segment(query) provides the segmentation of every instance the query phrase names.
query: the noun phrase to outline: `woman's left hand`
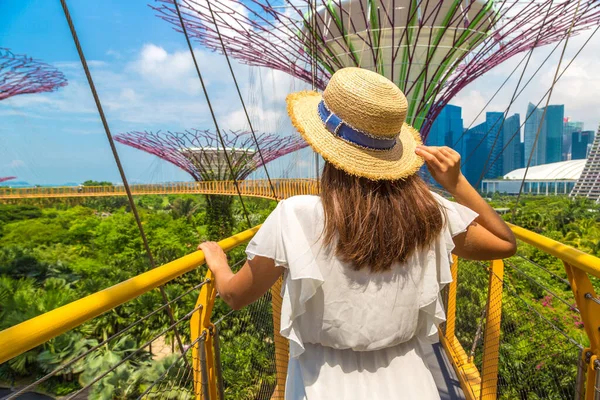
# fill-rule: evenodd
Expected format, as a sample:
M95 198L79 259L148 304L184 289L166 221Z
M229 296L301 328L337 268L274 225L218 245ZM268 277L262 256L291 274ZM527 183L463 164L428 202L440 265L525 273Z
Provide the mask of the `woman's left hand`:
M220 246L215 242L205 242L198 245L198 250L202 250L204 252L205 258L206 263L211 271L214 273L218 270L225 268L229 269L228 261L227 260L227 256Z

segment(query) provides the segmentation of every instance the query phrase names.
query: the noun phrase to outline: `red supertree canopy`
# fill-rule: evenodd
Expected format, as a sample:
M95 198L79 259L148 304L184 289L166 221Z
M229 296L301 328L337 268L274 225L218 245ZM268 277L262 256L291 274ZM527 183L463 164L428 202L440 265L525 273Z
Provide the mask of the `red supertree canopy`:
M23 55L16 55L4 48L0 48L0 101L16 95L46 92L51 92L67 85L67 81L64 75L58 70L52 66Z
M16 179L16 177L14 176L10 176L6 177L0 177L0 183L5 182L7 181Z
M396 83L409 99L408 121L425 135L442 108L466 85L515 55L533 48L563 40L569 33L576 34L600 22L600 0L474 0L462 1L440 0L209 0L178 0L188 34L204 46L223 53L221 39L228 54L244 63L283 71L323 89L331 76L338 69L351 66L367 68L381 73ZM172 0L156 0L163 3L154 9L180 32L181 25Z
M135 131L116 135L115 140L123 144L145 151L173 164L187 172L197 181L220 180L241 180L263 165L278 158L307 146L306 142L296 136L281 136L265 133L257 135L255 141L251 133L234 131L222 132L223 140L225 144L225 152L217 135L207 130L190 129L182 132L160 131L154 132L142 131ZM229 157L233 171L230 170L225 154ZM257 141L260 148L260 153L256 145Z

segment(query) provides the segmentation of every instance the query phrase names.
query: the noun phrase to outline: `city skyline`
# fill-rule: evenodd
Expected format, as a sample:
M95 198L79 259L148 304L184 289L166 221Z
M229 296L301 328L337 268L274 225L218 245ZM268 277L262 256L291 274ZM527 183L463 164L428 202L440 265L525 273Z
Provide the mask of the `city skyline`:
M574 121L565 114L565 104L550 104L545 111L529 102L524 118L518 112L505 118L505 112L493 111L486 112L484 121L472 127L465 128L462 116L462 107L450 104L445 107L433 123L426 144L434 146L451 146L462 155L462 172L472 184L476 185L483 179L494 179L499 178L514 170L526 167L528 163L533 166L575 159L586 159L595 135L595 130L585 130L585 124L581 121ZM535 151L532 151L535 143Z

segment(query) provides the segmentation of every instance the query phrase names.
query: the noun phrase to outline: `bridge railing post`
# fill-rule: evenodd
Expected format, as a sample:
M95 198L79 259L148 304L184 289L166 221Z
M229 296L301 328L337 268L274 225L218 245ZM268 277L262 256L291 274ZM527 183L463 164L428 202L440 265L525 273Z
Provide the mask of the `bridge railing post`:
M451 343L453 342L455 337L456 315L456 300L458 280L458 257L453 254L453 262L451 268L452 282L448 284L448 289L446 317L446 325L444 335L447 340Z
M217 386L218 374L216 370L214 349L213 346L213 334L216 328L211 323L210 319L216 296L216 288L214 284L214 276L209 269L205 279L206 283L201 288L196 304L197 311L192 314L190 321L190 335L191 343L197 342L192 349L192 366L193 370L195 398L196 400L217 399ZM203 353L205 358L202 360Z
M586 272L563 261L569 282L570 282L577 306L579 310L585 331L590 341L590 346L584 350L584 362L587 363L586 369L585 400L596 400L600 399L600 387L597 387L599 383L597 377L600 373L600 302L588 275Z
M486 308L486 319L483 344L483 355L481 377L481 400L493 400L497 398L497 388L499 365L502 307L503 285L504 263L502 260L494 260L490 262L488 293L488 298Z
M282 300L281 293L283 279L281 278L270 288L272 299L272 314L274 334L275 350L276 384L271 400L284 400L285 396L285 387L289 357L289 342L280 333Z

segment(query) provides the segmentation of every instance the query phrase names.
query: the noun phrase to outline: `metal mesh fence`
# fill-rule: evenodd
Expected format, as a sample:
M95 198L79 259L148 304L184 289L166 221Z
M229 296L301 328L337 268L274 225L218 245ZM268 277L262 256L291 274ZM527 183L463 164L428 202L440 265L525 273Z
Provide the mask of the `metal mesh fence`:
M271 293L267 292L258 301L243 309L230 314L219 323L220 335L220 353L223 377L224 395L225 399L238 399L267 400L272 398L276 385L276 365L274 332L273 327L272 298Z
M504 261L504 274L491 269L487 264L463 260L459 261L456 307L456 323L455 334L471 362L476 366L481 378L478 394L496 391L498 399L566 399L581 398L576 382L581 348L587 345L587 338L583 330L583 325L564 271L559 263L542 265L522 256L518 256ZM500 286L488 295L490 278ZM498 318L501 303L501 319L499 325L492 321ZM499 333L499 341L494 346L494 339ZM491 317L488 312L496 313Z
M31 396L35 393L47 393L65 399L134 399L138 398L167 399L183 399L193 397L194 392L191 353L192 344L189 338L189 322L193 313L200 309L193 306L200 288L206 282L202 282L183 290L181 285L166 285L165 289L171 299L167 305L162 304L162 299L157 291L149 292L102 315L75 329L53 339L41 346L0 366L5 374L17 363L26 362L31 368L30 378L13 381L12 387L0 395L3 400L16 399L26 394ZM178 345L176 333L183 339L183 352ZM167 306L171 310L174 322L167 316ZM104 340L91 338L101 336L104 331Z
M503 283L503 292L500 355L498 378L498 398L505 399L573 399L577 390L576 383L578 361L585 335L581 332L582 324L569 288L564 291L552 284L552 278L562 286L561 276L551 277L545 271L542 275L539 268L524 258L513 258L505 262L506 267Z
M459 260L457 285L456 308L456 322L455 335L465 351L470 360L476 365L478 370L481 371L482 363L482 353L483 331L485 319L485 315L488 293L488 284L489 274L487 266L478 262L463 260Z

